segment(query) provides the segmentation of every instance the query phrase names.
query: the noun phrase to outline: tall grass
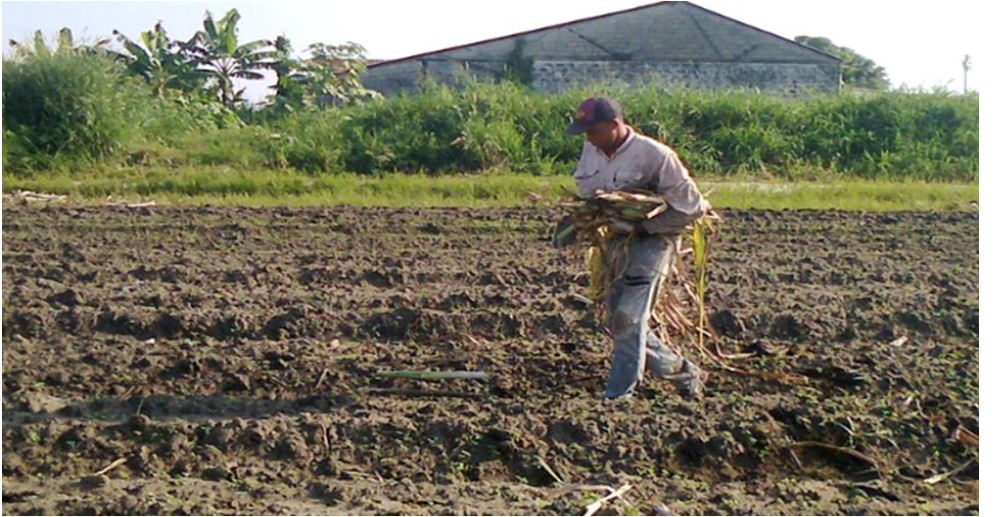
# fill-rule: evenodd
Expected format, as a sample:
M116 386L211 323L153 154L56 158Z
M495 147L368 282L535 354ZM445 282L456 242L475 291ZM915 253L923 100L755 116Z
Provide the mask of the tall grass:
M4 143L6 160L13 160L12 166L49 166L60 156L93 160L107 158L123 145L129 143L135 132L128 113L139 104L144 92L137 88L122 87L124 82L111 62L94 56L56 55L50 57L31 59L23 63L5 62L2 83Z
M746 92L702 92L645 88L606 92L621 98L629 122L638 130L673 146L698 177L717 178L747 175L770 179L828 179L839 177L894 180L973 181L979 177L979 97L937 93L884 93L871 96L838 95L791 99ZM569 173L578 155L583 138L567 136L563 131L576 105L591 92L578 90L556 95L541 94L513 84L475 84L460 91L432 84L424 91L326 113L298 114L268 124L266 130L281 136L260 146L267 154L255 163L261 166L289 167L310 172L349 172L378 175L393 172L415 172L435 175L500 169L536 175Z
M232 113L201 103L153 99L141 86L120 76L119 69L92 56L57 56L6 65L3 76L4 170L11 177L51 169L75 170L81 175L133 165L150 168L223 167L304 172L310 174L350 172L378 176L396 172L443 175L496 169L540 176L569 173L580 151L582 139L562 132L579 101L595 92L615 96L623 103L628 121L638 130L671 145L699 178L753 177L762 179L823 180L851 177L882 180L977 181L979 166L979 99L977 95L893 92L870 95L817 95L793 99L742 91L706 92L658 88L587 87L553 95L539 93L514 83L469 83L458 89L431 83L419 92L321 112L261 113L246 124L232 123Z
M156 98L145 83L134 77L126 76L122 67L106 58L94 55L57 53L49 56L37 55L18 61L4 61L2 96L3 100L3 169L24 175L47 170L77 170L83 172L138 160L158 149L166 149L165 154L175 156L188 141L205 134L214 135L218 128L238 125L238 119L202 99ZM223 160L228 161L232 155L227 154Z

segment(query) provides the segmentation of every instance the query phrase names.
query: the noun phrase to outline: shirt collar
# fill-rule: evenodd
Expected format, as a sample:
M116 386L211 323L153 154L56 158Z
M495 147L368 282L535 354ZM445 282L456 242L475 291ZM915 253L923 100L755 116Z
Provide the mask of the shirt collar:
M598 152L607 158L612 158L616 156L627 148L632 143L635 138L635 132L630 126L626 125L625 128L628 132L626 137L623 141L621 145L610 155L599 149L598 148Z

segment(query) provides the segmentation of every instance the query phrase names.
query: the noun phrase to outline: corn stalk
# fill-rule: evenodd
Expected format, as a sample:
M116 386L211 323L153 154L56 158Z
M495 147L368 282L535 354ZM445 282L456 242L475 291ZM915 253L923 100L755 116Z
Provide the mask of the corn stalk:
M489 377L486 372L476 371L424 371L403 370L399 371L389 371L377 372L375 375L379 377L392 378L398 378L422 380L429 380L433 381L438 380L464 379L475 380L487 380Z

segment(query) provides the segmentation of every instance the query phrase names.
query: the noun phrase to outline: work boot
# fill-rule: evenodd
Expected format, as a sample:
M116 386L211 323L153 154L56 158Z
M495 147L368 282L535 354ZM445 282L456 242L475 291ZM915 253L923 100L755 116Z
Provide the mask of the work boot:
M704 371L685 358L681 368L673 378L674 383L680 395L686 399L691 400L695 400L700 399L703 394L704 387L708 374Z
M634 398L634 392L630 391L620 395L611 397L607 396L603 397L602 402L606 404L618 403L629 400Z

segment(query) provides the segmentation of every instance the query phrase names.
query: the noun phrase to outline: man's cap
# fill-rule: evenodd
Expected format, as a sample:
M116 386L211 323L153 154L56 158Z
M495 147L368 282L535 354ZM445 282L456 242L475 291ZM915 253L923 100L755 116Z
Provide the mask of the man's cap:
M603 97L593 97L587 99L581 103L576 112L572 123L566 128L566 133L575 135L586 132L590 127L599 122L610 121L617 118L622 119L622 110L620 105L615 101L611 99Z

